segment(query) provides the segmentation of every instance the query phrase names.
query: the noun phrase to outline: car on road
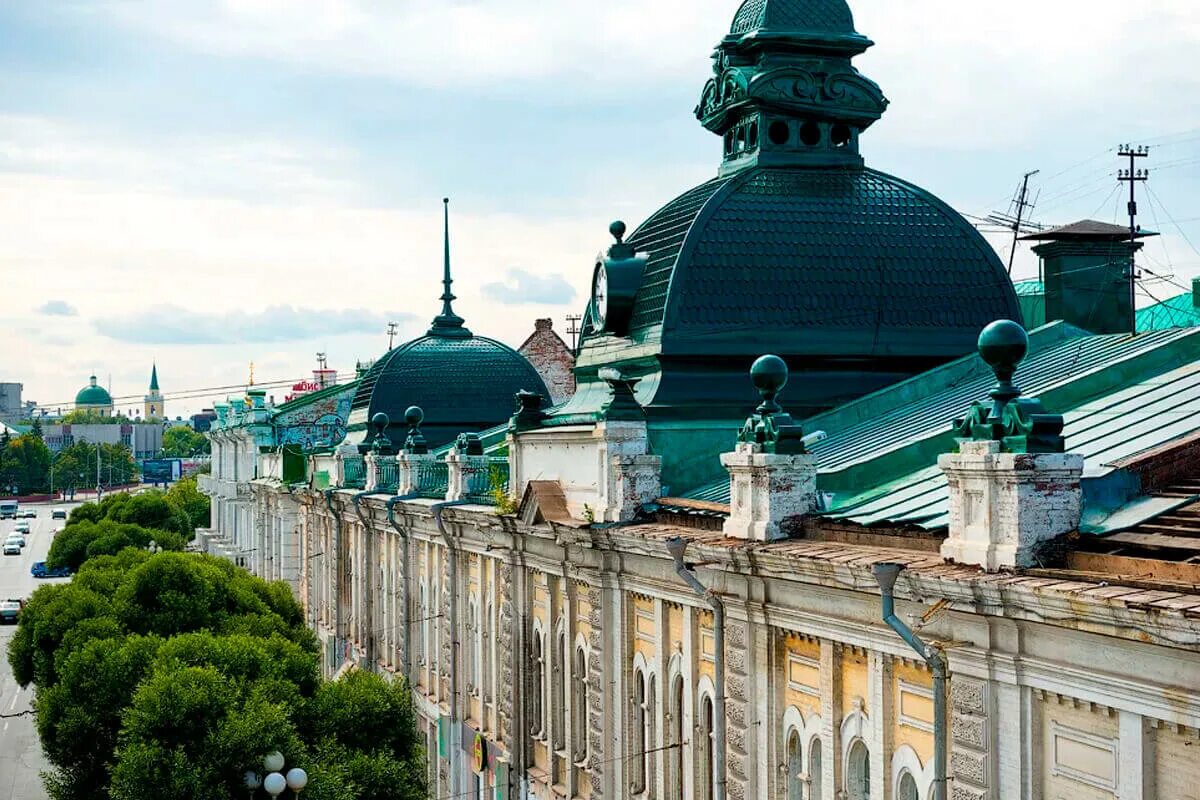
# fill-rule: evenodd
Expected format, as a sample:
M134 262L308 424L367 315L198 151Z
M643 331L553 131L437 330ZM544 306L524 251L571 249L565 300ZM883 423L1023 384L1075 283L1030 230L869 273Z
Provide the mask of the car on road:
M24 518L37 518L37 513L36 509L31 508L27 508L21 511L21 516Z
M24 600L10 598L0 602L0 622L5 623L11 623L15 624L19 621L19 617L24 605Z
M27 535L30 531L30 526L28 522L19 522L14 526L14 531Z
M22 551L22 548L20 544L10 539L11 540L6 541L3 548L3 553L5 556L12 555L20 555Z
M15 518L17 517L18 509L18 502L14 500L4 500L0 502L0 519Z
M15 543L22 548L26 545L26 538L19 532L11 532L6 538L5 543Z
M69 567L48 568L45 561L38 561L33 564L31 568L31 575L36 578L45 578L68 577L72 576Z
M67 512L65 508L57 507L52 509L51 516L52 519L67 519Z

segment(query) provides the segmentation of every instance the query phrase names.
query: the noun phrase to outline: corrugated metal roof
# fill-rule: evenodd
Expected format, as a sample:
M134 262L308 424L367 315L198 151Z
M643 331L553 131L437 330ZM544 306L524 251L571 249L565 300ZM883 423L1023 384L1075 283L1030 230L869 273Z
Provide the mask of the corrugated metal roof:
M1085 481L1109 475L1112 463L1200 429L1200 331L1179 329L1136 335L1047 337L1045 329L1033 338L1037 345L1015 376L1026 395L1058 398L1062 403L1048 403L1048 410L1063 413L1068 450L1085 456ZM933 530L948 525L948 494L945 478L936 466L936 454L949 450L951 420L963 415L972 401L985 398L995 378L977 358L975 365L951 364L802 423L807 431L825 430L830 438L814 446L821 475L819 486L827 495L829 517L865 524L909 524ZM721 481L682 495L687 498L729 503L729 482ZM840 424L855 418L862 420L853 424Z
M1184 293L1136 311L1136 324L1139 331L1155 330L1173 327L1191 327L1200 326L1200 305L1197 305L1194 293Z

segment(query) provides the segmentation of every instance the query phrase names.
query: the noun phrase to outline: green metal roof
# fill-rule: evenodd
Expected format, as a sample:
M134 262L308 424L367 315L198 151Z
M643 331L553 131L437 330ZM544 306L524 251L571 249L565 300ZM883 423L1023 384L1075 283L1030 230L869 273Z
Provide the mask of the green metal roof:
M159 385L158 381L156 363L152 365L152 374L149 386L149 391L159 391Z
M1090 336L1060 321L1031 333L1030 352L1014 377L1026 396L1042 398L1048 410L1064 414L1067 451L1082 453L1086 458L1085 481L1105 478L1111 471L1110 463L1200 429L1200 329L1178 329L1131 335ZM811 448L818 458L820 490L826 495L829 516L865 524L910 524L932 529L946 526L947 491L944 477L936 465L937 456L952 449L951 421L963 416L971 402L985 398L995 376L975 354L802 422L807 433L823 429L829 437ZM729 503L728 480L707 485L684 495L689 498Z
M770 336L773 349L781 353L835 356L957 356L970 351L981 327L996 319L1021 317L1014 293L1000 259L972 226L937 198L907 182L875 170L759 168L702 184L663 207L636 231L630 241L651 256L634 308L632 335L636 341L660 334L664 354L761 353L764 334Z
M1200 326L1200 306L1194 293L1184 293L1140 309L1136 311L1136 324L1139 331L1155 330L1174 327L1189 327Z
M114 404L111 396L108 391L98 385L96 376L90 376L90 385L84 388L77 393L75 400L76 406L110 406Z
M1014 289L1018 297L1034 296L1044 294L1045 290L1042 281L1034 279L1014 282Z

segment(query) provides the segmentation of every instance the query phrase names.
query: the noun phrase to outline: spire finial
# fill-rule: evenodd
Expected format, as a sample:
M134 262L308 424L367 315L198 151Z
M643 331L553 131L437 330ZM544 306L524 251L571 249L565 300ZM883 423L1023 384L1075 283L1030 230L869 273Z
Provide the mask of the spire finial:
M472 334L463 325L464 320L453 312L452 303L456 298L451 289L453 281L451 275L449 224L448 210L449 198L443 198L444 212L444 268L443 283L444 289L441 298L443 305L442 311L434 320L429 333L433 335L460 337L468 337Z

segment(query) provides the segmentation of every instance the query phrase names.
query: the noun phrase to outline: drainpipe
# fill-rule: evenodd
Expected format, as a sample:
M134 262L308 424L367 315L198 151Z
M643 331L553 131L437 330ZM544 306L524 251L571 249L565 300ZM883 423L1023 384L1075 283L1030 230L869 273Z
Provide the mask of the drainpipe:
M674 537L666 541L667 549L674 561L676 573L697 595L703 598L713 608L715 663L715 693L713 733L714 767L714 800L726 800L726 712L725 689L725 649L724 645L725 609L723 601L714 591L706 588L683 560L689 542L679 537Z
M336 591L335 606L335 650L337 654L337 666L340 667L344 656L344 640L349 637L344 637L344 609L342 599L342 592L344 580L345 557L342 545L342 520L340 511L335 510L332 502L333 488L323 490L327 508L335 521L334 538L336 575L335 580Z
M440 534L446 543L449 554L449 581L451 652L451 681L450 704L451 729L450 746L450 769L451 783L450 796L456 797L461 793L460 782L460 728L458 703L459 693L459 671L458 667L460 643L458 629L459 625L458 608L458 549L451 536L445 529L442 514L444 508L468 504L462 500L438 502L432 505L430 509Z
M359 519L363 527L366 540L366 552L364 557L365 599L366 608L365 613L367 623L365 635L366 641L366 659L372 671L376 671L376 633L374 629L374 535L360 505L362 497L369 495L386 493L375 491L363 491L352 496L352 501Z
M400 502L416 498L415 493L391 497L386 503L387 519L389 523L401 538L403 545L403 578L404 592L402 605L403 609L403 635L405 640L404 649L404 671L405 677L411 687L413 683L411 656L411 638L413 634L411 629L410 586L411 577L410 546L408 532L401 527L395 518L395 505Z
M932 787L932 800L946 800L947 780L947 762L946 690L948 666L945 654L939 646L925 643L912 629L895 615L894 584L905 565L894 563L880 563L873 566L873 573L881 588L882 608L882 619L915 651L921 656L931 669L933 685L934 715L934 775Z

